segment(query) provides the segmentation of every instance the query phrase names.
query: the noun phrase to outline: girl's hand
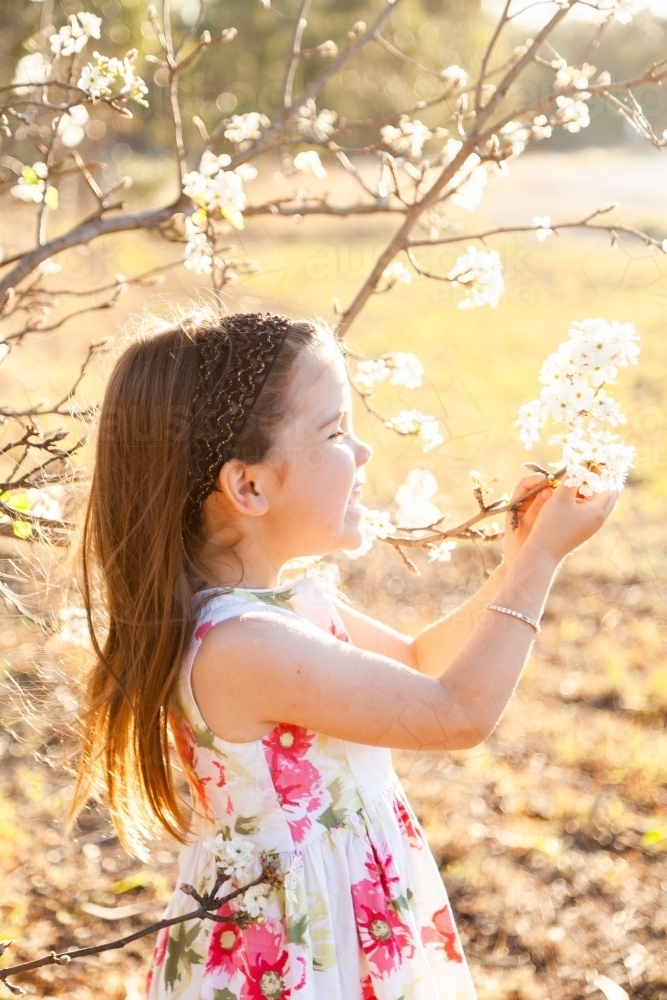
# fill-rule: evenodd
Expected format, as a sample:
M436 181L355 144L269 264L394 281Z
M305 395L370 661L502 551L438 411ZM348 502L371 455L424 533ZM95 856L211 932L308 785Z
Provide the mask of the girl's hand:
M551 486L547 485L544 490L527 500L518 507L518 525L516 529L512 529L512 512L505 514L505 527L503 553L503 562L507 565L511 565L531 532L535 523L537 516L547 500L551 497L553 490ZM544 480L544 476L538 473L523 478L516 487L511 497L511 502L515 502L520 496L528 492Z
M552 495L542 505L531 532L530 541L531 547L550 555L559 562L568 554L597 532L614 508L619 495L617 491L594 494L589 497L578 496L578 487L567 487L561 484L556 489L551 491Z

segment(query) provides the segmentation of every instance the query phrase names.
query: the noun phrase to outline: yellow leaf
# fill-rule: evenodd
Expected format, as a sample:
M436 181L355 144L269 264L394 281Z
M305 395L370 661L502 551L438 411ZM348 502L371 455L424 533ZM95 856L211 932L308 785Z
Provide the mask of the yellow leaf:
M121 894L133 889L152 883L154 880L154 873L150 871L140 871L116 882L111 886L111 890L116 894Z
M206 211L203 209L199 209L193 213L192 218L193 223L201 229L203 230L206 228L208 217Z
M32 532L32 526L29 522L21 521L14 521L12 524L14 535L19 538L25 539L31 536Z
M242 213L236 209L230 208L221 208L221 213L231 224L235 228L239 230L244 229L244 221Z
M59 199L58 190L52 186L47 186L44 199L47 208L53 211L58 210Z

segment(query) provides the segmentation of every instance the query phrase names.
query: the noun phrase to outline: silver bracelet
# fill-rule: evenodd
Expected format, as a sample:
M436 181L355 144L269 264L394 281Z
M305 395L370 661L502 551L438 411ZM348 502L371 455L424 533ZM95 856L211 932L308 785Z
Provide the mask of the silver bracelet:
M500 612L517 618L532 626L537 633L541 633L541 628L539 622L515 610L505 607L488 603L484 605L486 609Z

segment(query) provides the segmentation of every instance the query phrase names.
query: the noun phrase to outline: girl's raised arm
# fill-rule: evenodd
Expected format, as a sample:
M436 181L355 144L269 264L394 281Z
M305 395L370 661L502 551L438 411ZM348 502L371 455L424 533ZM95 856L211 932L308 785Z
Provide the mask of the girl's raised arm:
M349 741L401 749L448 750L469 748L484 740L495 727L517 683L534 638L533 627L518 619L486 610L464 646L451 662L438 661L437 631L422 633L414 654L425 661L423 674L392 658L342 643L310 623L279 618L268 611L251 613L219 624L208 633L194 661L192 680L194 694L206 723L219 737L239 743L261 738L277 723L290 723ZM582 500L576 490L560 486L540 512L531 536L519 553L494 600L538 620L556 570L564 555L587 539L600 527L616 501L616 494L600 494Z

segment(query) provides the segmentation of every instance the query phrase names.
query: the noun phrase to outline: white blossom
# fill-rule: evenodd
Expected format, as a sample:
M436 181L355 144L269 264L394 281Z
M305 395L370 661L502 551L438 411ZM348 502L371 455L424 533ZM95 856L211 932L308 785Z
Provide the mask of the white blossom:
M58 273L62 270L61 265L51 258L47 258L40 263L38 267L39 272L45 275Z
M417 388L422 384L423 370L422 364L414 354L407 352L390 352L377 359L369 359L358 362L355 378L358 384L372 390L375 385L388 381L394 385L401 385L411 389Z
M551 227L551 221L550 216L538 217L540 216L534 216L532 220L533 227L536 227L536 237L538 241L543 241L548 237L554 233L554 231Z
M209 215L219 214L230 222L236 229L242 229L244 224L242 213L245 208L246 200L242 177L234 171L225 170L224 166L230 162L229 157L217 157L208 151L201 158L199 171L193 171L184 176L183 191L191 199L195 205Z
M510 147L512 156L519 156L524 151L526 146L532 135L532 130L526 125L516 121L511 121L501 128L500 132Z
M239 887L250 882L259 877L261 873L261 865L258 852L252 842L240 837L235 837L230 840L225 840L220 832L214 839L207 844L217 863L217 867Z
M326 177L326 170L322 164L319 154L316 150L308 150L297 153L294 159L294 166L297 171L305 171L309 170L315 176L321 179Z
M412 276L406 265L399 261L393 261L382 271L382 278L386 281L388 286L391 287L397 283L410 284L412 281Z
M439 431L439 425L435 417L423 414L414 409L409 410L403 409L394 417L385 421L385 425L403 435L418 436L422 442L423 451L427 452L442 444L444 440Z
M487 304L495 308L505 288L502 273L502 265L497 250L479 250L472 244L466 253L458 258L448 276L453 285L463 287L469 295L457 304L458 309L468 309Z
M451 85L454 86L464 87L466 85L468 78L468 74L463 68L456 64L452 64L444 69L440 73L440 78Z
M88 626L86 609L78 607L63 608L59 612L60 626L58 630L58 634L61 640L81 647L86 648L90 646L90 634Z
M383 539L395 533L396 527L392 524L390 514L385 511L372 510L360 504L362 512L359 528L362 537L362 541L359 547L353 550L344 550L351 559L358 559L369 552L377 538Z
M41 52L34 52L22 57L17 62L12 83L15 87L15 94L22 95L30 91L30 86L24 85L36 85L46 83L51 75L52 69L51 65Z
M531 132L533 139L540 140L550 138L553 132L553 129L546 115L539 115L533 118Z
M569 66L564 58L552 62L552 67L557 70L556 74L555 83L556 88L561 89L571 86L584 90L588 87L589 80L595 72L595 67L587 63L580 68Z
M89 115L85 105L76 105L70 108L68 112L62 115L58 123L57 132L63 145L68 148L73 148L80 144L85 135L85 126L89 120Z
M411 121L408 115L402 115L399 119L397 127L388 125L381 128L380 133L384 143L397 153L407 153L414 158L420 157L423 149L424 143L433 136L432 132L418 120Z
M50 45L52 52L63 57L72 56L82 51L90 38L100 39L102 19L96 15L87 12L69 15L68 23L50 37Z
M557 428L548 443L561 446L562 458L551 465L566 468L565 485L578 486L582 496L596 492L621 489L634 459L635 450L621 441L618 436L605 428L605 423L614 427L626 422L620 406L603 388L605 384L615 382L618 368L637 363L639 349L633 325L598 319L590 319L572 325L570 336L542 365L539 377L543 385L538 399L520 407L517 423L521 439L528 449L539 439L542 428L551 423Z
M249 163L243 163L235 168L234 172L245 182L249 182L255 180L258 174L258 169Z
M451 560L451 553L456 548L457 544L455 540L449 540L447 539L437 544L428 544L428 555L429 561L447 562Z
M241 908L252 918L256 919L262 917L266 910L268 903L269 886L265 884L260 884L247 889L241 898Z
M235 144L239 144L245 141L255 139L260 136L262 128L266 127L269 123L269 119L264 115L257 112L250 112L243 115L233 115L230 120L230 124L226 128L224 132L225 137Z
M135 52L129 53L122 59L103 55L95 50L92 61L82 67L78 87L90 95L93 102L112 95L116 91L115 96L132 100L145 107L149 106L144 96L148 93L148 88L142 78L136 75L133 64Z
M636 0L598 0L597 8L607 20L615 20L620 24L626 25L630 23L635 15L639 12L639 5Z
M47 190L46 178L48 177L48 169L44 161L35 161L32 166L24 166L17 185L11 187L11 194L19 200L28 203L40 203L44 201Z
M590 118L588 106L584 101L570 97L559 95L556 99L556 103L558 107L557 118L559 123L565 129L571 132L578 132L590 124Z
M299 117L297 121L297 126L300 132L310 138L322 141L326 140L333 133L338 113L327 109L317 112L315 102L311 97L304 105L299 108Z
M206 234L188 216L185 221L186 235L188 239L185 247L184 258L184 265L186 269L191 270L197 275L212 274L214 250Z
M442 515L433 500L438 491L438 484L436 478L428 470L414 469L408 473L405 482L398 487L394 499L398 506L395 520L398 527L410 527L414 528L427 527L441 519Z

